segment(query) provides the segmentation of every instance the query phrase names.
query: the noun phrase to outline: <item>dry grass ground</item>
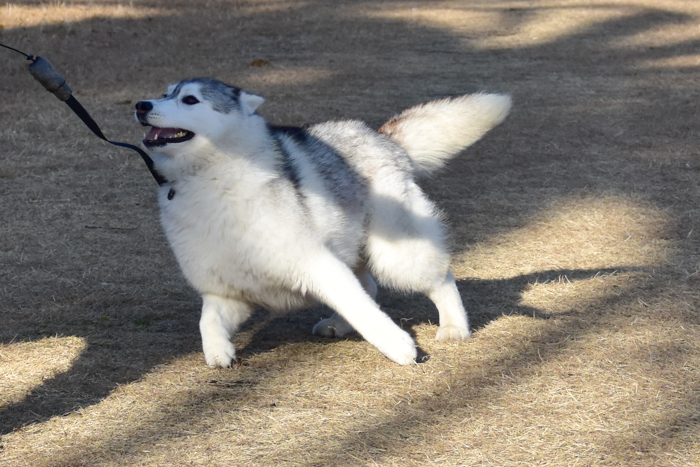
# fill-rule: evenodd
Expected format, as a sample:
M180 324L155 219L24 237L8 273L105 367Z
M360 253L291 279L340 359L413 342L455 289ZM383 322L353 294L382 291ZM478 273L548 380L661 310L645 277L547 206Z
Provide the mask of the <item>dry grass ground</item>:
M470 343L435 343L436 314L425 299L381 291L381 306L413 333L428 359L413 367L398 367L358 337L330 342L310 335L311 326L328 311L318 309L277 318L260 311L235 339L243 363L234 369L212 370L204 365L197 326L199 299L183 281L159 227L153 182L136 153L109 146L92 136L68 109L31 79L22 56L0 51L0 466L301 465L457 466L461 465L700 466L700 177L698 103L700 76L700 3L687 0L378 1L288 0L106 0L47 2L17 0L0 5L0 41L51 59L110 138L137 143L143 132L131 119L135 101L161 94L167 84L191 76L212 76L268 97L261 112L277 124L295 124L348 117L365 119L376 127L400 109L434 98L479 90L512 93L515 107L509 119L424 186L447 214L453 235L454 268L475 332Z

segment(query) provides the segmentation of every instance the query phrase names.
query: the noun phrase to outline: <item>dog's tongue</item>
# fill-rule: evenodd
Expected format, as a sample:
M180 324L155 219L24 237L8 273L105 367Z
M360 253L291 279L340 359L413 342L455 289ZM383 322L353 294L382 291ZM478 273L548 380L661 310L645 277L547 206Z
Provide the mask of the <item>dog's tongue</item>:
M154 140L162 138L169 138L173 137L178 134L182 130L173 128L164 128L152 127L148 134L146 136L146 140Z

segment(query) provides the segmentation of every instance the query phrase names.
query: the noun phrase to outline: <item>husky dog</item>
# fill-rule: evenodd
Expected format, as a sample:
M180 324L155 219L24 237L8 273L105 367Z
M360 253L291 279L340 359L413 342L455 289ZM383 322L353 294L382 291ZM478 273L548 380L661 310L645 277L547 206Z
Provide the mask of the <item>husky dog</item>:
M142 143L152 155L156 170L170 182L158 191L162 225L185 277L204 298L200 326L206 363L212 367L229 367L236 356L231 336L259 304L272 311L288 311L323 302L336 313L314 326L314 335L342 337L355 330L391 360L400 364L414 363L417 354L415 341L386 315L375 302L377 283L402 291L425 293L435 304L439 313L438 340L462 340L471 336L467 316L450 269L444 229L438 211L416 184L415 178L431 174L505 118L510 109L510 99L507 95L477 94L436 101L414 107L391 119L378 132L359 121L326 122L302 128L272 126L256 113L264 98L210 79L192 79L171 86L163 98L136 103L136 119L151 128Z

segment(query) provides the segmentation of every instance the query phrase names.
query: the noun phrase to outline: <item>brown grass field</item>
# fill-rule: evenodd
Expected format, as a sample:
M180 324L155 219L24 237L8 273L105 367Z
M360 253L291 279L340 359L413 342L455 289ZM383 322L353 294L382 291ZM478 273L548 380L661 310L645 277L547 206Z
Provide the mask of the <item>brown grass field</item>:
M311 336L312 324L330 312L321 308L279 317L260 310L234 339L242 363L231 369L213 370L205 366L198 332L199 298L186 284L160 229L153 181L136 153L102 143L62 104L30 77L22 56L0 48L0 460L2 466L673 466L700 465L700 124L697 113L700 90L700 2L689 0L463 0L459 1L217 0L104 0L49 2L16 0L0 5L0 42L51 60L110 139L137 143L144 133L131 116L137 100L160 96L168 84L193 76L211 76L267 97L261 113L276 124L300 124L340 118L360 118L377 127L401 109L432 99L482 90L513 95L512 116L423 186L445 213L452 233L453 269L472 322L474 337L465 343L434 342L437 314L425 298L380 291L381 306L415 336L424 356L418 366L398 367L357 336L333 341Z

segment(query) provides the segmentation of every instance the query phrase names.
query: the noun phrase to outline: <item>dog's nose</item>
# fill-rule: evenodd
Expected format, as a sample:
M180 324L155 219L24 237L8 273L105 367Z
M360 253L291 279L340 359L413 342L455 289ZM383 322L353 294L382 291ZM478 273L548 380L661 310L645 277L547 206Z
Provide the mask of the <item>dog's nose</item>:
M153 109L153 105L151 102L147 101L139 101L135 106L137 115L144 115Z

